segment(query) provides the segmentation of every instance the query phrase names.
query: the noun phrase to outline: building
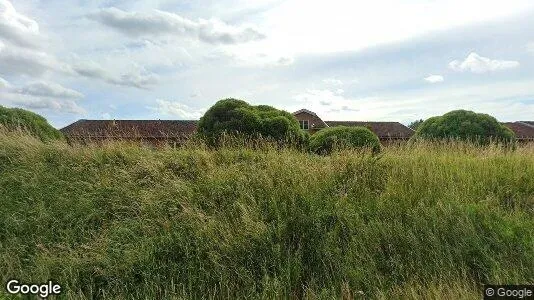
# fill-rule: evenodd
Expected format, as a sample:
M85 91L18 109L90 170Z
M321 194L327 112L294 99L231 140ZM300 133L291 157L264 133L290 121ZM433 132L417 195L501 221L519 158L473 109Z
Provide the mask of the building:
M171 142L177 144L182 143L195 133L197 129L198 121L194 120L88 120L82 119L59 130L67 137L68 141L89 142L99 142L105 140L120 140L137 141L154 145L162 144ZM376 134L383 143L407 140L413 135L414 131L401 123L395 122L371 122L349 121L324 121L315 113L305 109L301 109L293 114L298 120L302 129L308 131L312 134L323 128L338 126L360 126L367 127Z
M67 137L68 141L73 141L86 143L99 142L106 140L119 140L134 141L154 145L160 145L169 143L178 144L183 142L196 132L198 121L194 120L87 120L83 119L75 122L59 130Z
M502 123L502 124L510 129L515 133L517 140L521 143L525 143L534 142L534 121L518 121L516 122L508 122Z
M307 130L312 134L324 128L339 126L359 126L368 128L376 134L382 143L387 143L397 141L404 141L409 139L414 134L414 130L398 122L374 122L352 121L324 121L315 113L306 109L301 109L293 114L297 118L302 129Z

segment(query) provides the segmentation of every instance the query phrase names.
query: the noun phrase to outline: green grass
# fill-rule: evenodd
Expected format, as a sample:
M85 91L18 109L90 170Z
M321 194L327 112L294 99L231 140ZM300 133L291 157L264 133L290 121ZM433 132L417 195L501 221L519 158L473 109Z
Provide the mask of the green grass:
M481 283L534 283L534 147L523 147L507 152L495 147L478 148L460 143L420 144L388 147L378 156L355 152L342 152L326 157L266 147L260 150L229 148L213 151L201 146L157 150L120 143L89 147L69 146L61 142L45 144L27 136L0 133L0 280L3 286L11 277L27 282L46 282L49 278L63 285L64 298L140 299L167 298L187 299L286 298L329 299L336 298L419 298L423 299L458 298L481 299Z

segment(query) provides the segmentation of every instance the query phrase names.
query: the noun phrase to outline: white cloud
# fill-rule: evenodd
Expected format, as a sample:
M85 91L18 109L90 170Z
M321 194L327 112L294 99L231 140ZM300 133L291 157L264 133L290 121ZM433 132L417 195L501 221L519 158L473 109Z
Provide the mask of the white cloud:
M53 99L49 99L29 97L21 97L15 99L11 101L12 104L33 110L48 110L56 112L74 114L85 114L86 112L83 108L78 105L75 101L71 100L63 100L61 101Z
M483 73L511 69L519 67L520 63L518 61L500 60L496 60L480 56L477 53L471 52L464 61L455 60L449 63L449 67L453 70L458 72L469 71L475 73Z
M276 64L284 66L293 64L294 63L294 59L293 57L285 56L281 56L283 57L279 57Z
M36 47L40 38L39 35L39 27L37 22L28 17L18 13L10 2L6 0L0 0L0 37L16 45L24 47Z
M77 99L82 98L85 96L77 91L64 87L59 84L50 82L39 81L37 82L33 82L21 88L15 90L14 92L19 94L40 97L60 98L65 99Z
M10 88L10 85L8 81L0 77L0 89Z
M177 36L185 36L197 39L210 44L236 44L265 39L265 35L261 33L256 29L250 26L246 27L245 26L239 27L229 25L216 19L212 19L208 20L202 19L195 21L188 19L176 14L158 10L154 10L150 12L127 12L114 7L102 9L96 13L90 15L91 18L105 25L113 28L123 33L133 37L139 37L143 36L152 37L156 35Z
M266 12L264 17L266 24L262 24L262 28L269 28L268 37L270 47L287 49L296 53L316 53L350 51L363 49L371 46L389 43L427 34L434 31L441 31L503 18L530 10L534 5L531 0L510 0L505 2L499 1L476 0L404 1L385 0L363 1L351 1L341 0L319 1L286 0L281 2L278 6ZM479 12L483 6L484 13Z
M76 73L84 77L99 79L114 85L133 87L141 89L148 89L159 82L159 77L155 74L141 67L134 66L134 69L119 75L115 75L110 72L97 63L92 61L84 61L73 65L72 68Z
M0 90L0 100L9 104L22 107L29 109L42 110L48 110L61 113L84 114L85 110L77 104L77 100L83 97L83 94L71 89L63 87L62 85L56 83L40 81L31 83L21 88L15 87L6 81L0 78L0 87L2 84L2 80L7 84L6 88Z
M528 43L526 47L527 51L533 54L534 54L534 42L529 42L531 43Z
M297 103L292 107L290 108L291 112L304 107L318 113L322 112L326 116L331 116L335 115L338 118L352 120L357 120L359 116L354 113L360 112L362 107L359 106L357 101L343 96L339 89L335 91L326 89L322 90L308 90L305 92L297 94L293 97Z
M335 78L326 78L328 79L323 79L323 83L330 85L339 86L339 85L343 85L343 81Z
M186 119L197 119L201 117L203 110L197 110L193 109L186 105L178 102L174 102L161 99L156 99L157 107L150 107L148 108L155 111L159 114L178 117Z
M430 83L440 83L444 81L444 77L441 75L429 75L428 77L424 78L424 80Z

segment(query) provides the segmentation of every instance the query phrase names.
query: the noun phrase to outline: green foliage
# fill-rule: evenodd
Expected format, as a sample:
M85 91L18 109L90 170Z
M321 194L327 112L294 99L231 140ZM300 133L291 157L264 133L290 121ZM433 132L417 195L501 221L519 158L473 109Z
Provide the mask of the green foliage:
M413 130L417 130L418 128L424 121L423 119L418 119L420 120L416 120L410 123L410 124L407 126Z
M450 299L479 298L482 283L517 283L534 282L534 148L528 146L509 153L497 147L474 147L469 144L415 144L385 149L380 157L343 151L324 157L287 149L226 149L210 150L204 147L154 150L121 144L110 144L103 147L71 147L63 143L44 144L24 136L0 135L0 283L12 278L34 283L52 279L62 285L63 299L350 299Z
M7 108L0 105L0 125L11 131L22 131L27 132L43 141L48 141L62 139L63 135L49 124L45 118L33 112L18 108Z
M335 149L358 148L369 148L374 152L380 151L380 142L377 136L370 130L364 127L355 127L337 126L335 127L326 128L319 131L312 136L310 142L310 149L314 152L320 154L331 154Z
M199 134L205 138L210 145L219 145L221 142L221 137L227 134L235 136L240 136L253 139L260 137L277 141L301 144L306 141L306 136L304 132L300 130L299 123L293 115L285 111L279 110L270 106L263 105L253 106L244 101L235 99L225 99L219 101L208 110L200 120L198 130Z
M515 142L515 134L509 129L501 124L493 117L489 115L463 110L455 110L440 116L432 117L423 122L416 131L414 138L429 139L429 140L452 139L473 142L477 144L486 145L493 141L509 144Z

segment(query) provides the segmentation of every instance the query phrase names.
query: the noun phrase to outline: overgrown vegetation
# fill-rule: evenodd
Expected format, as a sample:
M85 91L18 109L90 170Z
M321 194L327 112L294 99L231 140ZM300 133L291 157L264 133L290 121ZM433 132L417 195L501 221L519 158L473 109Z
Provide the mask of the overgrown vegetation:
M221 142L220 138L226 134L233 135L240 135L247 139L255 138L270 139L287 144L293 144L301 146L307 142L307 134L300 129L297 119L290 113L270 106L264 105L253 106L244 101L230 98L219 101L210 108L199 121L198 131L201 137L205 138L209 145L221 146Z
M416 120L410 123L410 124L407 126L413 130L417 130L418 128L424 121L423 119L420 119Z
M318 156L276 147L251 150L244 148L210 150L202 145L193 145L179 149L154 150L118 143L95 147L71 147L63 143L44 144L28 136L0 133L0 282L16 277L25 282L45 282L50 278L62 284L65 298L143 299L194 298L309 298L316 299L350 297L362 298L481 299L481 283L528 283L534 280L534 148L528 146L508 153L492 145L482 148L460 143L419 143L387 148L377 157L364 152L338 152L330 156Z
M442 116L431 117L418 126L414 138L432 140L455 139L485 145L495 142L509 144L515 143L515 134L508 128L501 124L493 117L489 115L463 110L456 110L447 113Z
M326 128L319 131L312 136L310 140L310 150L318 154L331 154L334 150L347 149L369 148L374 153L380 152L380 142L377 136L370 129L363 127L355 127L337 126L335 127Z
M0 105L0 126L1 126L10 131L20 131L27 132L33 135L43 141L47 141L63 139L61 132L60 132L50 125L46 119L39 115L30 111L18 108L7 108Z

